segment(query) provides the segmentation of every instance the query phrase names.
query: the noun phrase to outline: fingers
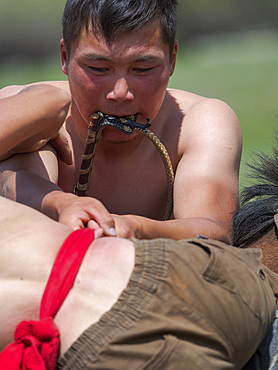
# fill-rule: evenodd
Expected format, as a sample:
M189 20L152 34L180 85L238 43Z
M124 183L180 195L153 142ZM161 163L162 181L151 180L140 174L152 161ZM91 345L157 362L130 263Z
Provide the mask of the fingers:
M97 239L103 236L103 231L95 221L91 220L90 220L87 225L88 228L94 230L94 234L96 240Z
M90 220L87 224L87 227L93 230L97 230L99 227L99 226L94 220Z
M95 214L90 216L93 218L89 220L87 224L88 228L89 226L90 225L94 225L92 226L93 228L95 224L102 229L105 236L117 236L117 235L115 227L114 220L112 216L106 211L105 213L107 212L107 214L102 213L101 214L97 213L93 213Z
M89 198L78 198L80 202L84 202L85 206L86 214L83 220L82 218L83 223L87 226L91 220L91 226L97 224L103 231L104 235L109 236L116 236L115 224L113 216L111 215L101 202L96 199L88 197ZM93 221L96 223L92 223Z
M59 222L63 223L69 226L75 230L81 228L88 227L94 230L97 230L97 235L101 233L98 229L102 230L103 235L108 236L116 236L115 224L113 216L109 213L102 203L97 200L93 198L81 197L73 196L66 200L63 204L59 212Z
M102 229L100 227L97 222L93 220L89 220L88 224L87 222L87 227L96 231L99 229L101 229L102 231L103 234L103 229ZM115 228L110 228L108 232L109 232L109 236L117 236L117 234Z
M103 235L103 230L99 228L96 230L94 230L94 238L97 239L102 237Z

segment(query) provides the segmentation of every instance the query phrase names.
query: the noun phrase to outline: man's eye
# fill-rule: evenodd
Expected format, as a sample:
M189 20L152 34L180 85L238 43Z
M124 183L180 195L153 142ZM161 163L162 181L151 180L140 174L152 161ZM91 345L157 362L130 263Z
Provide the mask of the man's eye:
M140 73L145 73L150 71L154 68L152 67L148 67L150 68L134 68L134 71Z
M89 66L90 69L95 72L102 73L107 72L108 70L108 68L102 67L95 67Z

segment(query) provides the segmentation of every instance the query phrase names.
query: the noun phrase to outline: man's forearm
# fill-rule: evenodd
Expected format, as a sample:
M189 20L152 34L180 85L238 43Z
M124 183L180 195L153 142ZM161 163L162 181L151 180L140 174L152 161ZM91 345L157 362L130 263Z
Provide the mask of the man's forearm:
M226 243L230 244L232 240L232 228L228 231L229 227L221 226L212 220L204 218L190 218L176 219L165 221L160 221L138 216L122 216L124 217L131 218L131 222L134 226L135 233L135 237L142 239L167 238L178 240L196 237L200 235L208 238L222 241ZM119 236L120 231L117 230Z
M0 183L1 187L1 196L29 206L37 210L46 214L53 219L58 219L55 200L50 201L50 193L57 192L63 193L60 187L45 179L32 173L25 171L14 172L12 171L4 171L1 175L1 179ZM48 196L47 203L43 200Z
M37 175L26 171L18 171L18 172L6 170L1 173L0 178L0 195L31 207L43 213L49 217L64 224L69 226L73 229L88 227L99 231L99 236L103 235L110 236L116 236L114 220L112 216L99 200L89 197L79 197L71 193L64 192L61 188L48 180Z

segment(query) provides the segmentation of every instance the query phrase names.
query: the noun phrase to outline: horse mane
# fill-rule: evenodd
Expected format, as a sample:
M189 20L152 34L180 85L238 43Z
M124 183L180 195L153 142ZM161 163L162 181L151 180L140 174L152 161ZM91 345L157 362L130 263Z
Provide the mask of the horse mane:
M257 180L254 185L246 187L241 191L240 196L241 200L239 206L234 215L233 221L234 235L233 245L240 247L245 247L252 241L270 229L274 224L274 216L278 211L278 148L278 138L275 134L275 145L272 150L272 154L266 154L262 152L256 154L253 159L253 163L247 165L250 171L249 177Z

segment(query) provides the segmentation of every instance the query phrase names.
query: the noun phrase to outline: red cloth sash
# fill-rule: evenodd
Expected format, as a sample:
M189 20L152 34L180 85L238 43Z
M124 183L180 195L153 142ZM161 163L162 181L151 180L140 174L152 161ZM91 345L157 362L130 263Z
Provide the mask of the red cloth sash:
M0 354L0 369L19 370L52 370L56 369L56 365L59 354L60 343L59 336L59 331L55 324L53 319L67 296L74 283L75 278L77 274L88 247L94 239L94 232L90 229L79 229L70 234L59 251L55 261L42 298L39 321L23 321L17 327L15 333L15 341L7 346Z

